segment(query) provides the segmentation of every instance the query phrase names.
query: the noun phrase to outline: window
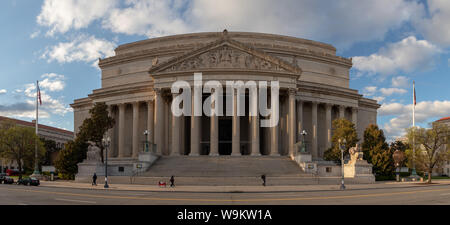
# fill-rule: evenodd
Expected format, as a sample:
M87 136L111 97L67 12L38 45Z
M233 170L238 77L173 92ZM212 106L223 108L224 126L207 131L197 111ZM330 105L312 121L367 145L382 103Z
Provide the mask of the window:
M331 173L332 171L332 167L326 167L326 171L327 173Z
M124 167L118 167L118 171L120 172L124 172Z

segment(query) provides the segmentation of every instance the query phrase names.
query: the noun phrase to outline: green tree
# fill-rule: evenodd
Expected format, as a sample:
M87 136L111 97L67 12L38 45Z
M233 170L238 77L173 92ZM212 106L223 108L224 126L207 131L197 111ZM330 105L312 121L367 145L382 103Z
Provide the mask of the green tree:
M55 167L58 172L60 177L64 179L73 179L78 170L77 164L83 161L86 157L86 150L89 145L85 142L77 138L73 141L70 141L65 144L65 149L61 150L57 157L55 161Z
M406 164L408 163L408 157L406 155L406 151L411 148L409 144L402 141L397 141L399 140L392 142L390 145L390 147L392 154L397 150L401 151L401 152L405 153L405 158L400 166L401 167Z
M373 171L379 176L385 176L392 177L394 173L395 167L393 157L393 151L386 142L386 137L385 139L384 132L378 126L374 124L370 124L364 132L364 137L362 145L362 150L364 154L364 159L373 165Z
M437 123L433 123L430 129L420 128L407 128L407 137L412 147L413 145L412 141L414 137L415 143L415 150L414 161L417 169L428 173L428 178L427 182L431 184L432 178L431 180L433 169L440 168L444 162L450 160L450 128L446 125ZM406 152L409 158L413 158L412 150Z
M332 147L324 152L324 159L330 161L334 161L340 164L341 156L341 152L339 148L339 139L346 140L346 144L344 147L344 157L347 157L349 154L349 148L354 147L359 140L357 137L357 133L355 127L353 123L346 119L342 118L343 119L337 119L333 121L332 126L333 130L332 143Z
M59 152L61 149L61 148L57 146L56 142L53 140L48 140L44 138L40 138L44 145L45 150L46 148L46 153L44 158L42 162L42 165L51 165L51 154L55 152Z
M37 142L38 152L38 159L42 159L45 154L45 149L43 144L35 133L35 129L28 127L18 126L10 121L2 122L2 124L0 127L0 151L1 157L8 159L17 163L19 171L19 178L22 178L22 174L25 168L29 169L34 168L35 156L35 145Z
M108 116L107 105L104 103L96 103L89 111L90 117L84 120L82 125L80 127L75 139L73 141L66 143L65 147L60 153L55 161L55 167L62 177L69 179L73 179L78 170L77 164L81 162L85 159L88 146L87 142L90 141L95 142L97 146L101 149L101 156L103 162L103 151L104 147L102 143L103 136L108 130L114 126L114 119Z
M114 126L115 122L113 118L108 115L107 105L103 102L99 103L96 103L93 108L89 109L90 117L84 120L82 126L81 124L79 132L77 136L81 140L94 142L101 150L101 158L103 163L103 155L104 147L102 141L105 133Z

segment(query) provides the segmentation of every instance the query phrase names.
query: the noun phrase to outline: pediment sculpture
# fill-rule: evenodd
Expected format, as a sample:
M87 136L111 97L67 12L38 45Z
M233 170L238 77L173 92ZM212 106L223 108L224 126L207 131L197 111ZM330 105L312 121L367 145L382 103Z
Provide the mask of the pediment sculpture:
M245 69L258 70L281 71L286 71L285 69L274 63L243 51L232 47L227 45L224 45L206 52L200 54L193 57L187 58L181 62L172 65L166 69L160 72L185 71L202 69L223 68L230 68Z

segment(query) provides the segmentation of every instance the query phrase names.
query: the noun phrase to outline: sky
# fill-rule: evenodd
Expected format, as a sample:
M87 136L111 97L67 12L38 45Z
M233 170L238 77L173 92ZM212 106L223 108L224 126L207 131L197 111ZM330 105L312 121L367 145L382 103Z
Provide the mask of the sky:
M282 0L278 1L266 0L191 0L94 0L2 0L0 4L0 115L30 121L35 118L35 82L39 79L43 105L40 109L39 123L73 131L73 110L70 106L74 99L83 98L102 85L100 80L101 72L97 65L98 59L113 56L114 50L118 45L155 37L177 34L199 32L243 31L281 34L328 43L337 48L337 55L353 59L353 67L350 72L350 88L357 90L366 97L376 99L381 106L378 110L378 124L390 141L402 136L406 128L412 126L412 82L415 81L417 98L416 113L416 125L426 127L433 121L450 115L450 1L446 0Z

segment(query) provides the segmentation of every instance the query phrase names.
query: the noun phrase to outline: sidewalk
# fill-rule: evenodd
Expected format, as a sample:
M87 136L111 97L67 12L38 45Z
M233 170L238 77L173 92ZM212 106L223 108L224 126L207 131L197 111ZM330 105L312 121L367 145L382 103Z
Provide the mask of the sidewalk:
M203 193L233 193L266 192L301 192L324 191L340 190L340 184L332 185L310 185L288 186L208 186L177 186L173 188L169 187L160 187L156 185L119 184L110 184L109 190L130 191L168 192L194 192ZM374 184L350 184L346 185L346 190L380 189L415 187L422 187L427 186L427 184L416 182L391 182L377 182ZM97 187L87 183L78 183L71 181L41 181L41 186L46 187L72 188L98 190L105 190L103 183L99 183ZM450 180L435 180L433 185L450 185Z

